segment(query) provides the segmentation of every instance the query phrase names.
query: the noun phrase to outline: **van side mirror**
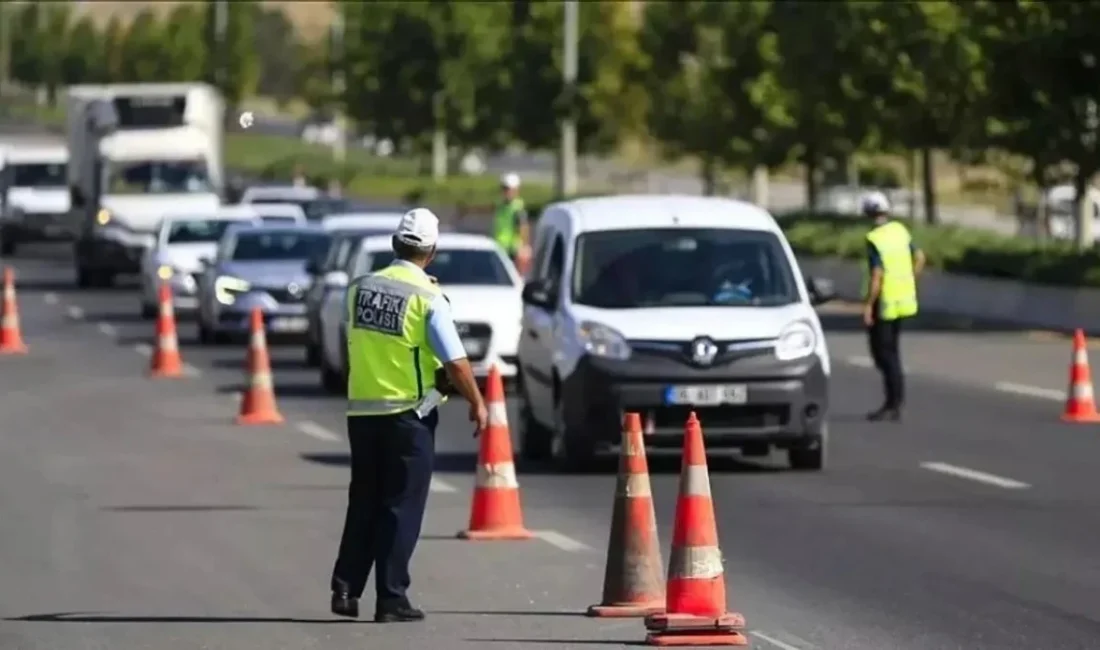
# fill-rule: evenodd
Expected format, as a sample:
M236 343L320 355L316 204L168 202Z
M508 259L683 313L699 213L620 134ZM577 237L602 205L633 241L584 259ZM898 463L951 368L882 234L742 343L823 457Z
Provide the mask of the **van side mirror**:
M810 298L811 304L815 306L830 302L836 298L835 288L832 281L826 278L816 277L807 277L806 284Z
M550 309L553 305L554 299L546 283L540 280L533 280L525 285L522 292L522 301L526 304L546 309Z

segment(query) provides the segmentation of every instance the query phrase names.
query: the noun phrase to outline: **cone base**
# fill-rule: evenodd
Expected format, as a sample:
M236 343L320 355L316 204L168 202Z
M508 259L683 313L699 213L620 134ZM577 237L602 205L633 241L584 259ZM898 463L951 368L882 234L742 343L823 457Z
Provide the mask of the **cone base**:
M480 531L470 530L461 531L456 534L456 538L471 541L511 541L532 539L534 535L532 532L521 527L511 527L507 528Z
M23 355L28 354L29 351L26 345L22 344L13 344L1 347L0 348L0 355Z
M1066 414L1061 417L1062 422L1075 423L1093 423L1100 422L1100 413L1092 413L1090 414L1072 415Z
M602 604L589 606L585 614L590 617L623 618L629 618L644 617L662 613L666 607L663 599L648 602L632 604Z
M236 420L237 425L276 425L285 423L284 418L278 413L255 413L257 414L239 415Z
M153 378L165 378L170 379L183 378L184 374L182 368L170 368L166 369L154 369L149 372L149 376Z
M659 613L647 617L645 623L646 629L656 633L675 632L681 633L694 632L706 633L731 632L744 629L745 625L745 619L741 614L732 612L716 616L701 616L689 614L669 613Z
M687 646L693 647L722 646L745 647L749 646L748 640L743 634L736 632L718 632L682 633L651 633L647 635L646 641L647 645L662 647Z

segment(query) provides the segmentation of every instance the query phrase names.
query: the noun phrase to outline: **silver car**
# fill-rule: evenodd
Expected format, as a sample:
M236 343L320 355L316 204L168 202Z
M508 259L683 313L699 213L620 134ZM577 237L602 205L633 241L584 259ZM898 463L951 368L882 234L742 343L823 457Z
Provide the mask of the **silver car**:
M316 226L261 226L230 229L219 244L215 258L204 262L205 269L200 278L199 317L199 336L202 343L214 343L248 335L252 308L259 307L264 314L266 327L270 334L299 338L305 335L308 326L305 298L311 280L306 271L306 262L328 244L328 235Z

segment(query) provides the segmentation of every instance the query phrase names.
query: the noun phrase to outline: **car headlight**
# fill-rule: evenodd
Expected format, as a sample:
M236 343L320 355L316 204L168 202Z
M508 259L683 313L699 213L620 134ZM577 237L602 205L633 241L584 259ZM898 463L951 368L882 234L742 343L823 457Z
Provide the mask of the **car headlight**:
M799 359L813 354L817 344L817 336L813 328L807 322L799 321L793 323L783 330L776 342L775 349L775 356L782 361L789 361Z
M172 278L176 273L175 269L169 265L163 264L158 267L157 272L157 277L162 280L166 281Z
M250 290L251 286L246 280L231 276L221 276L215 279L214 287L215 297L220 303L227 305L233 304L238 294L246 292Z
M617 331L607 326L593 322L586 321L579 324L577 330L578 338L588 353L599 357L621 360L629 359L631 353L631 349L625 338Z
M112 215L108 210L104 209L100 209L97 213L96 217L96 221L99 226L105 226L112 221Z

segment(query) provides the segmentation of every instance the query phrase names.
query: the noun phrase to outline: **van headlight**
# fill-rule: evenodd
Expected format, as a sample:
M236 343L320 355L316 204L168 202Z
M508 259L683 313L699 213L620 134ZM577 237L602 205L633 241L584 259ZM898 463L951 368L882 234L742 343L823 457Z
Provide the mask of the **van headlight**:
M803 321L798 321L787 326L777 339L775 347L775 356L782 361L789 361L799 359L811 355L815 351L817 343L817 336L813 328L807 323Z
M250 283L240 278L229 276L219 276L214 283L214 291L216 300L225 305L230 305L234 303L237 295L249 291L251 287Z
M158 267L157 272L157 277L162 280L166 281L172 278L176 273L175 269L169 265L163 264Z
M631 349L625 338L617 331L605 325L588 321L578 324L577 335L586 352L594 356L619 360L625 360L630 357Z

